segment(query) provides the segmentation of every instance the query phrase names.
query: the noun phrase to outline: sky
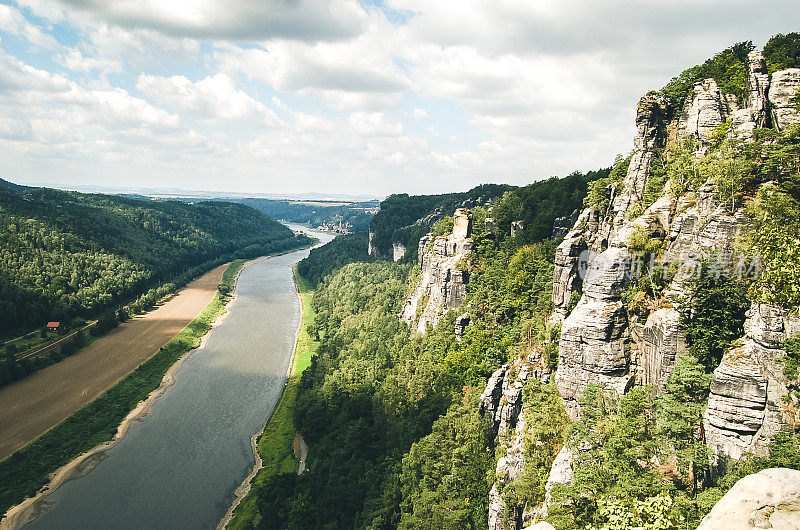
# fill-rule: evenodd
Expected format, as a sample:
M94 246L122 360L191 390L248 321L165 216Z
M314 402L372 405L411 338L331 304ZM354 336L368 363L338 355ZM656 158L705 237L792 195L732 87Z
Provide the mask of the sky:
M439 193L465 190L485 182L523 185L545 178L604 167L633 147L635 102L650 89L658 89L682 71L738 41L751 40L759 48L774 34L800 30L800 3L795 0L377 0L372 2L343 0L0 0L0 177L22 184L85 185L231 191L238 193L318 193L384 196L393 193Z

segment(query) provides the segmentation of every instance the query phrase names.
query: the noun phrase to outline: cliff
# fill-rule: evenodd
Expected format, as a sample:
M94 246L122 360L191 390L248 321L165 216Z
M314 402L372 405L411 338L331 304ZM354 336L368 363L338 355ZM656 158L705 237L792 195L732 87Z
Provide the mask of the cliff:
M554 379L569 416L575 421L581 414L579 402L589 384L599 384L620 396L636 385L652 385L660 393L677 360L688 352L687 341L679 310L703 261L735 261L740 240L752 229L743 205L749 198L722 202L710 182L687 191L679 182L667 181L656 197L651 197L656 163L663 165L666 147L691 139L696 147L695 159L701 159L722 130L726 137L752 140L754 131L765 127L780 130L800 121L797 106L790 101L800 88L800 69L786 69L769 75L761 52L749 53L745 101L723 92L713 77L696 83L672 122L665 121L669 113L658 98L649 94L639 101L636 118L637 132L629 165L622 181L609 184L608 206L583 210L556 250L550 322L561 323L558 366ZM767 454L767 446L774 435L798 424L798 410L789 397L781 360L787 355L780 345L788 338L800 335L800 317L778 306L754 302L747 314L744 336L724 356L713 374L708 405L703 417L703 432L713 460L738 459L746 453ZM528 372L513 379L507 366L492 375L484 395L484 407L496 428L508 430L505 456L497 464L497 481L490 495L489 529L518 528L524 514L508 522L501 487L517 479L526 460L521 445L525 422L498 421L498 414L520 418L514 397L525 384ZM638 282L643 271L660 273L668 281L660 296L643 301L648 305L644 315L631 311L624 294ZM572 481L572 450L566 446L554 461L547 487L548 501L536 512L546 516L551 484ZM631 245L633 238L646 239L657 250L649 255ZM505 409L488 405L499 398Z
M472 241L469 237L471 232L471 217L466 209L457 209L454 215L454 227L451 234L437 237L425 236L419 240L418 261L421 272L421 278L402 308L400 318L413 329L423 334L429 326L433 326L448 310L458 308L466 295L466 286L469 280L469 274L465 269L466 259L472 248Z

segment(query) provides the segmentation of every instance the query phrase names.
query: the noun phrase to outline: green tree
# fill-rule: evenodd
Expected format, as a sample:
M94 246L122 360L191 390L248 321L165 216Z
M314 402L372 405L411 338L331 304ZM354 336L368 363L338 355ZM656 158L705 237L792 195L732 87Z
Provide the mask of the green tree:
M656 407L659 431L672 446L677 462L678 470L682 477L687 480L692 494L697 493L698 477L708 472L709 454L702 432L702 416L707 401L712 375L705 373L705 367L692 355L685 355L678 358L674 370L665 383L665 393L656 399Z

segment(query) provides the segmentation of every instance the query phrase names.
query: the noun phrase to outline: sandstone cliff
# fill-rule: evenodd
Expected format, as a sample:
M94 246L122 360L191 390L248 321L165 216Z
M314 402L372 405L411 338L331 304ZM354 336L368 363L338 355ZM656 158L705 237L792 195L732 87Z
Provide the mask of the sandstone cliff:
M578 414L577 401L589 383L599 383L620 393L634 384L662 385L671 372L676 358L686 347L676 308L685 292L685 282L700 260L717 255L730 256L747 223L741 208L730 212L730 206L717 203L709 185L675 198L668 183L664 194L635 219L627 219L631 209L642 202L643 192L651 175L652 159L663 145L663 131L671 127L664 124L658 102L647 96L639 104L635 148L627 175L607 212L584 211L557 250L553 292L554 320L563 320L557 384L570 414L574 417ZM676 126L680 134L695 138L702 150L714 128L730 120L729 134L739 135L770 124L792 123L798 116L796 108L788 105L789 95L797 92L800 82L797 69L776 72L770 81L761 53L754 52L749 55L748 96L741 109L735 98L723 95L713 78L697 83L684 105ZM630 283L635 260L628 248L628 242L634 230L643 230L648 236L663 241L663 262L681 264L658 309L651 312L645 322L630 321L621 300L622 292ZM750 372L733 370L731 360L726 360L719 369L713 388L739 388L741 400L729 395L728 406L750 408L746 387ZM777 415L760 414L758 423L744 429L751 434L759 430L766 435L748 449L763 448L767 435L780 428ZM753 355L760 373L777 373L772 387L779 387L780 372L769 365L778 353L773 342L771 355ZM725 454L738 454L732 445L721 442L711 447ZM710 406L710 420L724 426L723 413ZM580 293L580 300L573 310L569 303L577 297L574 293ZM755 351L754 340L746 342L747 352ZM713 397L712 403L724 408L721 398Z
M472 248L472 241L469 237L471 230L471 217L466 209L457 209L454 216L454 228L451 234L434 238L429 235L422 238L419 243L418 257L419 265L422 273L420 281L402 308L400 318L414 330L424 333L428 326L433 326L450 309L458 308L466 295L466 286L469 280L469 273L464 269L466 259Z
M637 132L630 164L622 182L611 188L609 206L604 212L589 208L580 213L556 251L551 321L562 323L555 383L573 420L580 414L578 401L591 382L623 394L634 385L651 384L659 391L687 346L678 308L687 290L687 282L703 259L733 255L741 235L750 229L742 207L716 201L711 185L686 194L676 193L668 181L662 195L649 205L643 202L655 161L669 142L684 136L694 138L701 156L710 143L711 132L727 121L729 134L748 140L756 128L782 128L800 120L797 109L790 101L800 86L800 69L783 70L769 76L762 53L752 52L748 58L747 90L745 102L723 93L713 78L697 82L674 122L666 123L666 113L657 98L647 95L638 104L636 120ZM754 303L748 314L742 345L727 352L714 374L704 425L706 439L714 457L740 458L746 451L764 455L769 440L779 431L800 421L796 404L787 399L787 382L778 359L786 355L780 346L787 337L800 335L800 320L778 307ZM525 514L517 513L508 521L502 494L503 486L517 479L524 465L524 413L516 399L527 379L518 375L512 379L510 367L505 365L490 378L482 403L505 452L497 465L497 481L490 494L489 529L519 528ZM636 231L661 243L660 261L680 265L660 299L643 320L629 314L622 299L624 290L634 282L638 256L628 246ZM548 498L538 514L546 515L550 489L554 483L570 483L572 476L571 462L574 449L565 447L555 460L547 486ZM677 138L669 139L667 131L677 131Z

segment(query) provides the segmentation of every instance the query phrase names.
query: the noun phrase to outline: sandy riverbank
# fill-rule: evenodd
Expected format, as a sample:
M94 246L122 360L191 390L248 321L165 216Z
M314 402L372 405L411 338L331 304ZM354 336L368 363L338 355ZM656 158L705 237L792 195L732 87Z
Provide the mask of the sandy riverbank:
M10 530L20 528L36 517L47 507L47 496L58 489L64 483L72 479L80 477L88 473L106 458L106 452L115 445L123 438L134 421L141 420L147 415L156 399L163 395L170 386L174 383L176 374L184 362L196 352L204 349L208 340L216 327L222 324L229 313L230 307L237 301L235 293L225 306L223 312L212 324L207 333L203 335L199 346L183 354L166 372L158 388L153 391L130 412L120 424L113 439L97 446L77 457L54 472L49 483L34 496L9 509L0 523L0 530ZM237 275L236 282L239 273L256 260L252 260L244 265Z

